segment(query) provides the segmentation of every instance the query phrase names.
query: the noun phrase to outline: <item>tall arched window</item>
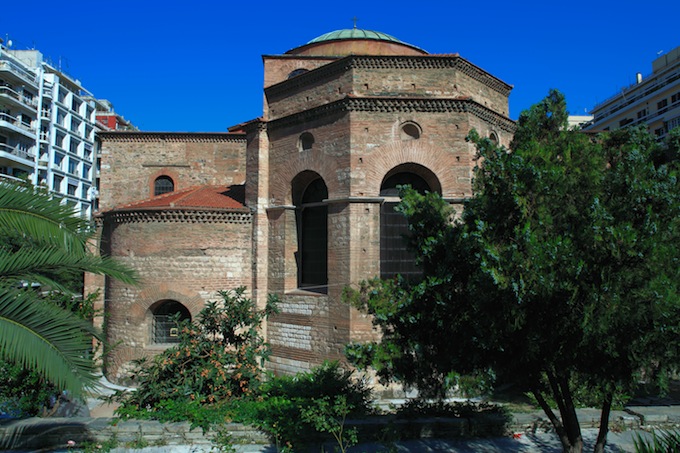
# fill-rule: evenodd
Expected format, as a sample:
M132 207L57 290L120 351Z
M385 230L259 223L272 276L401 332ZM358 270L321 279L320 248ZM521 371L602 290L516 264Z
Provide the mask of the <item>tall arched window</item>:
M165 300L156 304L155 308L152 308L153 319L152 330L152 339L154 344L179 343L179 335L178 324L175 320L175 317L178 316L178 321L191 320L191 315L187 308L178 301L170 300Z
M324 290L328 282L327 265L328 238L327 227L327 220L328 212L327 205L322 201L328 198L328 190L323 180L318 174L311 172L302 172L293 182L293 192L296 209L296 218L298 237L298 251L297 255L298 271L298 286L316 290Z
M441 191L438 181L432 172L421 166L413 164L406 164L396 168L387 174L381 185L380 196L385 197L385 201L381 204L380 223L380 274L382 279L388 279L400 275L408 279L413 279L421 276L422 272L416 264L415 254L408 247L407 239L410 234L406 217L395 209L399 201L399 193L398 186L409 185L414 189L421 193L428 191Z
M163 175L155 179L154 184L154 196L156 196L174 191L174 181L168 176Z

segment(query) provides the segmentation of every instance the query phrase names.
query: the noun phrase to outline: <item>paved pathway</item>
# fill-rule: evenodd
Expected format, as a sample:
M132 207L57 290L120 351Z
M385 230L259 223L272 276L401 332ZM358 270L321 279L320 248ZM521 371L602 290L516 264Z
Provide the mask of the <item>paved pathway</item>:
M523 435L518 439L508 437L500 438L456 440L428 439L399 442L391 446L380 444L362 444L348 450L349 453L419 453L440 452L463 453L529 453L533 452L550 453L562 453L561 445L556 435L548 432L534 435ZM118 448L111 451L115 453L196 453L211 452L211 446L165 446L163 447L150 447L143 449L136 449ZM606 452L610 453L621 452L634 452L633 431L627 431L620 433L609 433ZM237 453L276 453L276 448L271 445L236 445ZM591 451L597 435L596 429L586 429L583 433L586 444L585 452ZM333 451L331 444L326 451Z

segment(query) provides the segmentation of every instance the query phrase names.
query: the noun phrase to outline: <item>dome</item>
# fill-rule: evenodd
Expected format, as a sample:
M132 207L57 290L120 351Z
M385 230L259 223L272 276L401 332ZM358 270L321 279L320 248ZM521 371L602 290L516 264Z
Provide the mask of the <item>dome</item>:
M423 55L428 53L424 50L400 40L388 34L376 31L353 28L333 31L317 37L303 45L288 51L286 54L323 56L343 56L352 54L363 55Z
M308 42L307 44L319 43L319 42L336 40L351 39L367 39L393 42L401 44L407 44L402 41L388 34L376 31L353 28L354 29L348 29L338 30L324 34Z

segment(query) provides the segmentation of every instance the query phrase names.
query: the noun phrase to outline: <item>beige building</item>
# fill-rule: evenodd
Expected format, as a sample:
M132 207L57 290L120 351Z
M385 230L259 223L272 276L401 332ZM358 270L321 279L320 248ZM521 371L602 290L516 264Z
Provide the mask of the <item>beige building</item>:
M118 345L106 366L109 379L124 383L129 372L128 361L164 349L177 339L166 320L174 313L193 319L207 300L218 300L217 291L244 284L261 307L270 293L280 296L280 313L268 321L265 334L273 352L268 367L278 373L293 373L330 359L341 359L346 343L374 338L370 320L341 301L342 288L375 276L390 277L418 272L401 238L407 227L404 217L394 211L399 185L408 184L419 190L435 191L457 207L472 193L471 182L476 150L465 138L472 129L507 147L512 138L516 124L508 118L510 86L457 54L435 55L383 33L354 29L331 32L283 54L263 56L265 106L262 117L230 128L228 134L115 132L102 133L101 198L102 250L137 269L144 279L138 288L102 279L109 340Z
M652 61L652 72L649 76L636 75L636 83L625 88L615 95L594 107L591 112L594 117L593 122L584 129L597 131L612 130L632 125L647 124L649 129L657 138L662 139L671 130L680 125L680 46Z

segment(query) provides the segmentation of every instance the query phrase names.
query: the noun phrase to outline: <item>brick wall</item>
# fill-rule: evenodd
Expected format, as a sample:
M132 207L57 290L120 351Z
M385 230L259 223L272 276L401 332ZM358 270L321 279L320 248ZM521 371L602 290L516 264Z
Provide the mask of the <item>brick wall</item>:
M175 182L175 191L198 185L221 185L242 184L245 180L245 136L241 134L186 134L164 133L113 132L99 134L102 141L101 159L100 211L105 211L118 206L151 198L154 178L164 174L170 176Z
M209 300L220 300L216 291L251 285L251 247L252 229L250 213L235 214L239 221L221 221L210 222L191 221L191 214L185 214L182 221L166 221L142 216L127 218L125 222L117 222L115 218L108 217L105 226L106 236L113 256L123 263L137 270L142 283L137 286L125 285L115 281L109 283L106 294L107 328L107 342L116 346L107 364L107 376L114 382L124 382L130 370L129 361L144 356L152 355L164 349L167 345L154 344L152 336L152 310L159 301L175 300L183 304L194 318Z

